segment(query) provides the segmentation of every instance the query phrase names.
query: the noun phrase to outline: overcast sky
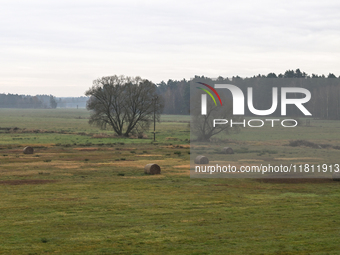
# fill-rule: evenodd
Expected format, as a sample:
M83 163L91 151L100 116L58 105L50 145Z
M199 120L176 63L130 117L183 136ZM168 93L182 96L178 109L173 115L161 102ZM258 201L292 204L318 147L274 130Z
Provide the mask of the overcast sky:
M296 1L258 0L218 1L214 0L148 1L89 1L84 0L76 1L12 1L0 1L0 93L31 94L52 94L56 96L82 96L96 78L115 74L119 75L140 76L156 83L170 79L189 79L195 75L232 77L238 75L243 77L272 72L280 73L286 70L299 68L309 74L326 74L330 72L340 76L340 1Z

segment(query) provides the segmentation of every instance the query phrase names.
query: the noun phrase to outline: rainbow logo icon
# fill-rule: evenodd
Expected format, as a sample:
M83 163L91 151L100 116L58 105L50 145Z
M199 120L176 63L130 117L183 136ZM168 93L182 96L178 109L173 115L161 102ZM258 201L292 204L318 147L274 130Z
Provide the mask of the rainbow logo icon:
M201 97L201 114L203 115L207 115L207 96L206 94L202 94ZM204 86L205 86L213 92L217 97L222 107L222 102L220 97L216 90L214 88L207 84L200 82L196 82L198 83ZM206 92L213 100L215 104L216 107L217 105L217 103L214 97L211 92L206 89L200 87L196 87Z
M198 83L205 86L210 89L210 90L214 92L214 93L217 97L218 98L221 105L222 107L222 102L219 95L215 89L209 85L201 82L196 82ZM208 90L203 88L197 87L197 88L202 90L206 92L213 100L215 104L216 107L217 105L216 101L213 95Z

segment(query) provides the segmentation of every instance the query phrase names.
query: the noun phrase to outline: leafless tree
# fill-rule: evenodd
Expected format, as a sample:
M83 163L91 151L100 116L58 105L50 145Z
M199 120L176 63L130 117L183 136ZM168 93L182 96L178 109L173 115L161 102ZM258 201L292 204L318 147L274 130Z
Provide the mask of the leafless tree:
M232 128L230 127L230 123L226 124L220 124L213 126L213 119L228 119L229 122L231 118L235 121L238 121L240 118L233 116L232 109L232 105L230 101L226 100L225 96L221 94L221 98L223 103L223 106L218 105L216 106L213 101L208 98L207 103L207 111L206 115L201 115L201 91L197 91L195 95L191 98L192 102L191 109L192 120L190 124L191 126L191 130L196 136L198 141L209 141L212 137L221 133L227 134L233 129L238 132L239 130L237 125Z
M136 132L140 133L148 129L150 122L154 118L154 111L158 117L162 111L164 106L162 102L162 98L156 94L156 86L150 81L137 77L115 76L105 77L95 80L92 87L84 94L87 96L91 96L87 104L87 109L92 111L89 123L97 126L103 129L111 127L117 135L124 136L128 136L132 133Z

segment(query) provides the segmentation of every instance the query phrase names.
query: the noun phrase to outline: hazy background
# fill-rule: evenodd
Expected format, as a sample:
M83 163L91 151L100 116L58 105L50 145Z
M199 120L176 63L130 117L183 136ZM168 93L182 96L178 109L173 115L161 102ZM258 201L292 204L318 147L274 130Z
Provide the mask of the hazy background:
M37 94L52 94L56 96L82 96L96 78L115 74L119 75L140 76L157 83L162 80L190 78L197 74L212 77L250 76L272 72L281 73L289 69L299 68L308 73L340 75L340 33L340 2L336 1L208 1L130 1L62 1L1 1L0 16L0 93Z

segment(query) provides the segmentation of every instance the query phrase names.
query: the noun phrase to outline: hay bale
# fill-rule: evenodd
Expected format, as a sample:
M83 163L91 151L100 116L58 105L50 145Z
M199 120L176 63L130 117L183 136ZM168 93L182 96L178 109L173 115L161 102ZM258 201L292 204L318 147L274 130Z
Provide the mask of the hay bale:
M24 154L33 154L34 153L34 149L32 147L28 146L24 148L23 151Z
M202 155L200 155L196 157L194 161L196 165L197 164L207 164L209 163L209 159L206 157Z
M159 174L161 173L161 169L159 165L152 163L148 164L147 164L144 169L144 173L147 174L152 174L150 175Z
M334 181L340 181L340 173L338 172L339 173L334 172L332 175L333 182Z
M232 148L228 147L225 147L222 149L223 153L228 154L234 154L234 152Z

